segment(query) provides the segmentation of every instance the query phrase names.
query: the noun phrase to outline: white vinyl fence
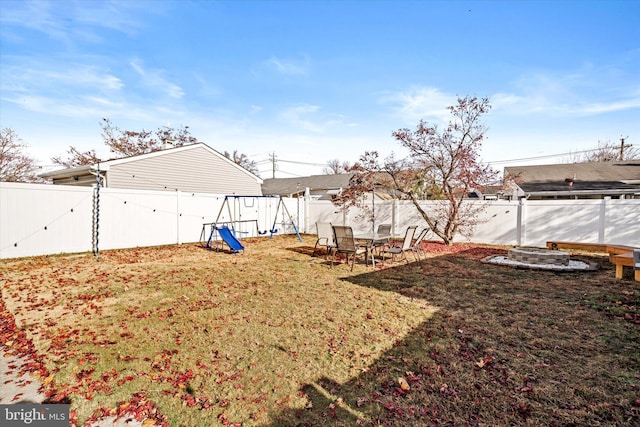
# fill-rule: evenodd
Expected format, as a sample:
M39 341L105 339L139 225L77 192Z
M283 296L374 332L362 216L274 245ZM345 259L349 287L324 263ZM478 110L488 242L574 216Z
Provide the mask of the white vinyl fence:
M94 188L36 184L0 183L0 258L11 258L62 253L87 252L95 249L96 223L98 250L196 242L200 240L203 224L215 222L231 222L240 237L266 236L295 233L294 223L300 232L315 234L315 222L322 221L350 225L357 231L369 231L374 227L370 217L354 209L344 212L330 202L299 199L282 199L284 206L279 206L279 198L250 196L229 196L225 205L225 195L168 191L129 190L102 188L99 195L99 212L95 212ZM640 247L640 199L604 200L511 201L471 202L484 204L485 209L480 218L480 223L469 240L478 243L531 246L544 246L547 240L619 243ZM394 234L401 235L408 225L427 226L412 203L404 201L375 201L375 224L392 223ZM423 208L430 211L437 202L425 201ZM209 237L210 228L205 227L205 239ZM458 236L457 241L468 241L462 236Z
M528 201L524 199L517 201L471 201L467 203L482 204L485 209L479 217L479 223L470 239L457 235L456 241L468 241L479 243L543 247L548 240L576 241L597 243L602 242L622 244L640 247L640 199L612 199L598 200L574 200ZM374 225L370 218L372 206L368 214L356 209L344 212L329 202L321 201L310 201L306 210L307 232L314 232L313 224L317 221L326 221L336 224L352 225L356 232L371 231ZM412 203L407 201L375 201L375 224L387 223L392 225L393 234L401 236L408 225L428 226ZM435 201L423 201L420 206L427 212L433 209ZM428 239L438 239L435 235L431 234Z
M296 199L282 199L283 205L279 205L280 198L245 196L229 196L225 204L225 195L168 191L130 190L105 188L100 188L98 204L94 188L56 185L8 183L0 181L0 258L12 258L39 255L93 251L96 243L98 250L139 247L200 241L204 223L227 223L234 228L239 238L271 235L295 232L292 224L298 224L298 215L302 216L304 205ZM207 239L210 234L210 225L203 228Z

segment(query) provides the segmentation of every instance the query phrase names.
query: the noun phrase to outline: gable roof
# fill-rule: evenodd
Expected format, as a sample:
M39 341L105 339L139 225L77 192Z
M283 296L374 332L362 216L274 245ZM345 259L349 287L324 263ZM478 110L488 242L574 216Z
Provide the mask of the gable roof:
M233 167L248 175L258 183L262 184L262 179L234 162L222 154L203 143L196 143L152 152L138 155L104 161L94 164L57 170L38 175L44 178L55 179L59 179L82 175L97 171L99 167L101 172L108 171L110 167L119 165L173 154L181 152L199 149L203 149L216 156Z
M308 186L312 192L326 192L332 190L338 190L349 186L349 181L353 174L332 174L330 175L315 175L306 177L286 178L277 178L265 179L262 185L262 191L263 195L283 195L281 196L302 194Z
M529 166L505 167L503 176L514 178L517 185L527 194L575 193L596 194L615 194L640 192L640 160L630 160L617 162L596 162Z

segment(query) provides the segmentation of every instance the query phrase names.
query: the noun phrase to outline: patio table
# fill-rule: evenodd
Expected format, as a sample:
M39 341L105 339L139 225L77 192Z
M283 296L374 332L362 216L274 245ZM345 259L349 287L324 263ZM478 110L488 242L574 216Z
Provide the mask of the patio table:
M379 243L387 241L394 237L390 234L384 234L368 232L369 233L362 233L354 234L354 239L357 240L366 242L367 250L371 257L372 265L375 269L375 259L373 251L373 246L375 243Z

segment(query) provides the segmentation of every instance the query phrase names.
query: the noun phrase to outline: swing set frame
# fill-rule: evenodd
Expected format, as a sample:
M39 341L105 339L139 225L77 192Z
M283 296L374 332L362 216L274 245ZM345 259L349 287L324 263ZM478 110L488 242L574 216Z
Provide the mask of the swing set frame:
M271 239L278 231L276 225L278 222L278 215L282 207L283 214L286 214L290 222L288 223L279 223L282 225L291 225L300 242L302 241L298 228L285 203L282 196L252 196L226 195L216 218L215 225L222 224L230 224L233 231L235 232L233 225L237 224L254 222L256 225L256 230L259 235L266 235L269 231ZM277 204L273 223L270 230L260 230L258 220L254 219L250 220L236 220L231 208L230 200L238 201L242 200L246 204L246 199L268 199L277 200ZM224 211L226 205L226 207L230 221L219 221ZM251 206L245 206L248 207L252 207L255 205L251 204Z

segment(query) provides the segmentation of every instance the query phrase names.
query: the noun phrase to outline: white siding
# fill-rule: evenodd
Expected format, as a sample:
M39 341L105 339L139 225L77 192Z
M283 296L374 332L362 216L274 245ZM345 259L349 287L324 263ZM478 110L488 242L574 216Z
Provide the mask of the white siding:
M261 186L254 177L242 170L238 166L215 154L203 147L196 147L188 150L180 151L138 159L134 158L111 166L107 174L107 187L112 188L121 188L155 190L165 190L219 194L238 194L261 195Z

